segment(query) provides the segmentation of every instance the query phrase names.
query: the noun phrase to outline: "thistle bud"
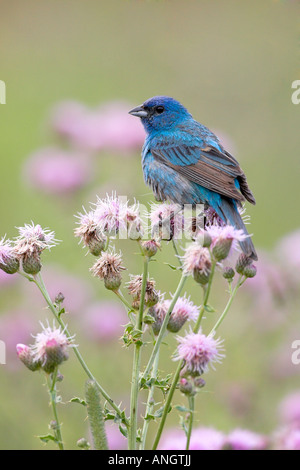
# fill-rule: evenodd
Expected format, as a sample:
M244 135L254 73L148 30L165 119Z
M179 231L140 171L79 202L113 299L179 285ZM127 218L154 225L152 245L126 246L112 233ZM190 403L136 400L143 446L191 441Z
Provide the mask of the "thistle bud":
M105 249L106 243L106 239L103 235L100 230L95 230L92 237L91 235L86 243L88 247L90 253L95 256L99 256L104 249Z
M220 239L215 242L215 243L212 250L213 255L217 261L220 261L226 259L230 251L232 244L232 239Z
M198 377L193 378L194 386L199 389L204 387L206 385L206 381L201 377L198 376Z
M140 305L143 278L140 274L136 276L131 276L131 280L129 281L128 286L129 293L133 298L133 302L132 304L133 308L138 309ZM145 297L144 302L147 307L151 307L155 305L159 301L159 297L158 293L155 289L155 281L151 279L147 279L146 284Z
M193 270L193 277L196 282L202 285L206 285L208 283L210 275L210 271L206 270L207 271L203 271L197 268Z
M245 277L250 278L256 277L255 276L257 272L257 269L255 265L253 264L249 265L247 265L244 269L243 273Z
M74 338L68 338L60 328L55 328L54 324L52 329L49 325L46 327L43 326L43 331L35 336L35 343L32 347L32 352L33 352L35 361L39 362L42 368L46 373L50 374L63 362L67 360L69 356L68 351L69 346L71 346L71 342Z
M61 292L60 292L56 295L55 300L55 304L60 304L64 302L65 298L64 294Z
M224 278L228 280L232 280L235 275L235 272L233 268L229 267L225 267L223 270L223 274L222 272Z
M46 373L50 373L54 372L55 368L63 362L67 360L69 356L66 346L66 344L62 344L54 338L50 338L46 343L44 347L44 351L45 359L41 367Z
M23 344L17 344L16 348L17 354L18 357L21 361L29 370L34 371L38 370L41 366L40 362L35 360L35 358L34 354L32 350L33 349L28 346Z
M236 263L235 270L236 268L236 272L242 275L244 274L244 272L245 268L251 264L251 258L250 258L246 255L243 252L239 257Z
M181 392L182 393L189 396L195 395L194 387L193 386L191 382L190 382L185 378L181 378L179 382L179 389Z
M18 256L10 240L5 240L4 236L0 241L0 268L8 274L12 274L16 273L19 269L19 261Z
M16 273L19 269L19 260L16 258L12 258L8 260L7 261L4 265L4 263L0 263L0 269L1 269L8 274L12 274Z
M79 438L77 442L77 446L81 449L85 450L89 450L91 446L89 442L84 438Z
M22 267L24 272L28 274L34 275L41 271L42 266L40 258L40 253L37 249L35 251L31 253L29 252L23 255L22 260Z
M104 284L106 289L114 291L118 290L122 282L122 276L120 272L114 272L116 273L111 272L104 277Z
M150 258L151 257L153 257L157 252L160 247L160 244L154 239L150 240L148 240L141 243L141 245L144 255Z

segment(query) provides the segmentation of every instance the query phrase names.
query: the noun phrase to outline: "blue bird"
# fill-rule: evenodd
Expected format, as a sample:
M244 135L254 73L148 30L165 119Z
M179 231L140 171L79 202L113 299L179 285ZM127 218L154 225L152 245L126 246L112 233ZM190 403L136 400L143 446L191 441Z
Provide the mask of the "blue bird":
M182 104L171 97L163 96L155 96L128 112L132 115L139 117L147 133L142 152L142 164L145 182L151 186L157 200L163 201L168 200L181 205L202 203L213 208L222 220L237 229L241 229L248 234L238 209L246 198L250 203L255 204L255 199L249 187L244 173L235 158L224 149L216 135L203 125L194 120L192 116ZM251 239L247 237L240 245L244 253L253 260L257 260L257 255Z

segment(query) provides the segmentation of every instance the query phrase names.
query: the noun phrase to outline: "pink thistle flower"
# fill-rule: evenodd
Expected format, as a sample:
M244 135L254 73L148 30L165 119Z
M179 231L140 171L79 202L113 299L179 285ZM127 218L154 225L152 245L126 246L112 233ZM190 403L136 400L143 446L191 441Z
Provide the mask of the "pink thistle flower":
M196 334L190 330L190 333L183 337L177 336L177 340L179 343L174 359L184 361L184 367L182 370L181 375L192 375L194 376L201 375L209 369L209 364L213 370L215 363L220 363L225 356L219 351L223 351L223 340L218 339L216 340L212 335L206 336L200 332Z
M47 193L54 194L60 194L73 192L88 184L92 176L92 170L91 161L88 155L59 149L53 147L40 150L31 156L27 161L24 168L26 180L33 186Z
M116 235L120 230L125 231L127 228L127 207L128 203L122 201L122 199L113 194L111 197L107 195L106 198L102 199L98 198L95 210L95 219L98 225L105 234L112 235Z
M244 429L235 429L227 436L226 443L228 447L232 450L262 450L266 449L268 443L266 437L251 431Z
M193 304L189 297L186 299L186 295L183 297L179 297L175 304L167 326L168 330L175 333L179 331L186 322L191 320L195 322L198 317L199 313L199 307ZM164 301L164 307L168 312L171 303L170 299Z
M282 401L279 406L279 414L282 422L287 424L291 424L300 425L300 390L290 394L285 397Z
M233 226L229 225L222 226L216 225L211 225L206 228L207 232L212 239L211 248L214 255L218 261L227 258L231 249L238 249L238 242L244 241L248 236L241 230L236 230Z
M169 204L166 203L162 204L152 204L150 213L149 218L150 218L151 226L152 233L162 239L168 240L175 239L181 239L184 228L184 216L182 210L180 210L180 206L176 204Z
M31 224L26 224L22 227L18 227L19 235L16 239L16 244L15 249L18 255L22 255L35 252L36 251L40 252L46 249L50 250L52 247L56 246L58 242L55 238L55 233L47 228L43 229L39 224L35 225L32 221Z
M164 300L164 295L162 294L158 294L160 295L160 299L154 306L149 309L148 313L152 316L154 320L151 324L152 329L154 334L157 335L159 334L161 327L165 317L168 310L167 305Z
M35 342L32 348L35 362L40 363L42 368L45 372L50 373L54 371L56 367L66 360L68 359L68 348L75 345L71 344L75 336L68 338L65 333L60 327L56 328L53 321L53 327L49 327L49 322L46 327L42 324L43 331L34 336Z

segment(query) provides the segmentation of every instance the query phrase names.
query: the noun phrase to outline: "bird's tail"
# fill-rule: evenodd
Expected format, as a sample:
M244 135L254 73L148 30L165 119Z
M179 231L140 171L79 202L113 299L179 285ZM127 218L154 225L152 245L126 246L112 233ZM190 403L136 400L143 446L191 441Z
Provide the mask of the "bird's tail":
M235 228L242 230L245 234L249 235L239 212L236 206L235 202L224 198L222 198L222 202L219 206L220 211L223 219ZM248 236L245 240L241 241L240 244L242 251L253 260L258 260L257 254L250 236Z

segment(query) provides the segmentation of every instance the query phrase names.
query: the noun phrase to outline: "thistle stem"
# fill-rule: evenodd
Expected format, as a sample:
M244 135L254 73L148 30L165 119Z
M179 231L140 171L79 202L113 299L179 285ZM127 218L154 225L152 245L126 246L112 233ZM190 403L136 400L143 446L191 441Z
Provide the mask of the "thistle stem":
M183 366L183 362L180 362L175 372L172 385L168 394L160 424L157 433L153 446L153 451L157 448L170 408L174 393L175 392L180 375L180 372ZM200 325L203 317L210 293L216 265L216 261L214 259L212 262L211 271L207 287L204 293L203 303L200 309L198 318L193 331L195 333L199 332ZM146 377L145 373L143 377Z
M237 282L237 283L232 291L224 310L216 323L209 334L210 335L212 335L217 329L221 324L225 318L230 308L239 287L244 283L246 278L244 278L241 274Z
M130 450L136 450L137 423L138 399L139 385L139 377L141 358L141 349L142 343L139 339L135 344L133 359L132 381L131 384L130 411L130 422L128 442L128 446ZM144 266L141 290L140 303L139 312L136 319L136 330L141 331L142 333L143 321L144 307L148 273L149 258L144 255Z
M186 450L189 450L191 436L192 432L194 415L194 408L195 400L194 396L189 396L188 400L189 402L189 407L190 411L188 429L187 435Z
M150 422L150 419L146 417L152 414L154 406L155 381L157 377L159 358L159 354L157 354L154 361L151 377L151 383L148 396L146 408L145 413L144 421L141 438L140 449L140 450L144 450L145 448L146 440L149 426Z
M58 369L57 366L52 374L52 381L48 375L48 385L51 402L52 409L55 423L53 427L54 432L54 436L56 440L59 450L64 450L64 447L62 439L60 422L59 422L57 410L57 399L56 384Z
M100 392L117 414L122 420L127 427L129 424L128 420L122 416L122 412L119 408L110 397L104 389L97 381L89 369L80 352L77 346L75 346L72 348L78 360L86 374L91 380L95 382ZM40 273L31 280L36 284L43 296L49 308L53 314L56 320L62 328L68 339L71 340L72 337L68 330L66 325L60 317L53 303L52 302L45 285L42 277Z
M216 261L213 259L212 261L211 270L207 286L206 287L203 300L197 320L193 330L194 333L198 333L203 317L208 300L210 293L216 265Z
M155 358L159 351L164 335L166 331L169 320L175 305L182 290L187 278L183 273L170 305L163 322L158 336L157 337L156 342L153 349L151 354L147 365L143 375L143 379L147 379L148 374L149 374L154 362Z

